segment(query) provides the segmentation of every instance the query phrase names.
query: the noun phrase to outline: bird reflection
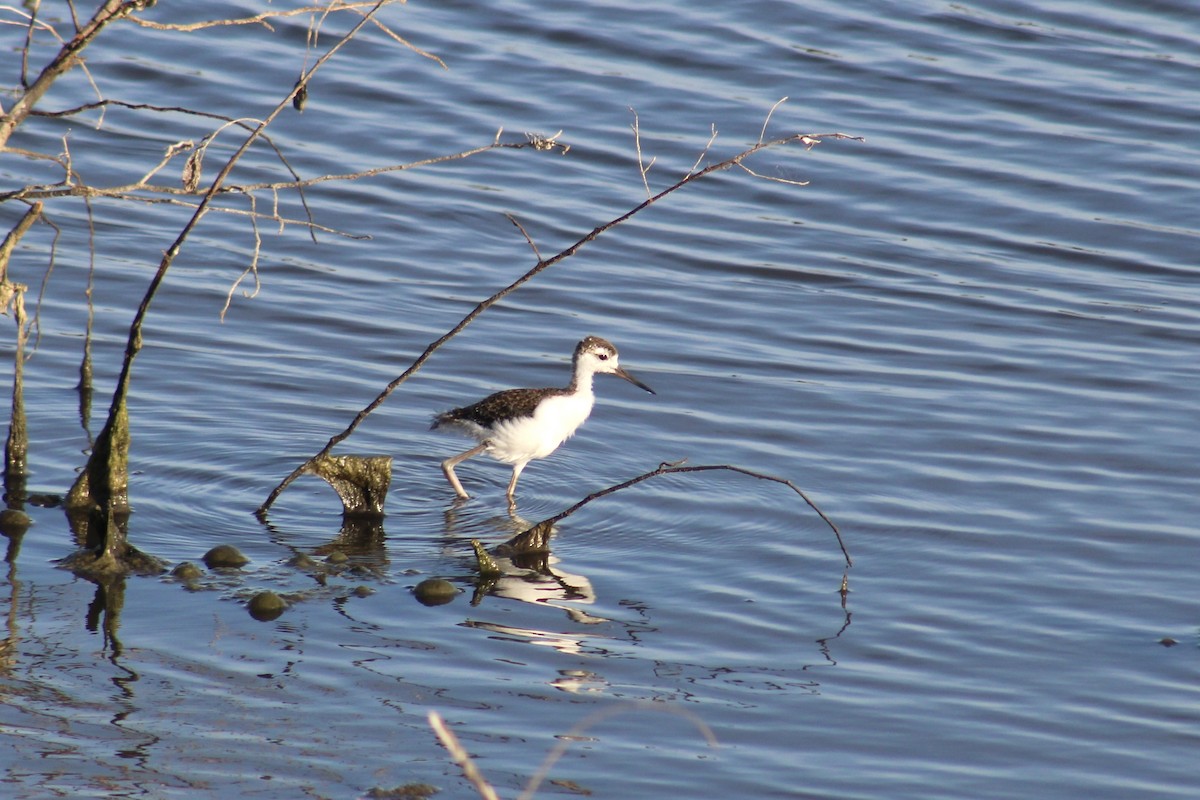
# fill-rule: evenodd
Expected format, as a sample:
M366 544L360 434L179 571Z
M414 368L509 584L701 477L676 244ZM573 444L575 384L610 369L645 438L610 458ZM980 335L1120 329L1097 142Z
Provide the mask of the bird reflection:
M470 604L477 607L489 596L561 609L574 623L593 624L609 621L580 607L596 603L596 595L588 577L566 571L560 565L560 560L551 552L550 543L554 530L551 526L534 525L511 509L507 515L483 520L460 526L457 511L453 508L446 511L446 535L448 540L459 542L482 536L493 538L496 533L506 534L510 537L501 544L488 549L488 555L498 570L495 575L479 576ZM527 632L531 639L540 639L547 634L532 630ZM454 549L460 554L464 551L457 545Z

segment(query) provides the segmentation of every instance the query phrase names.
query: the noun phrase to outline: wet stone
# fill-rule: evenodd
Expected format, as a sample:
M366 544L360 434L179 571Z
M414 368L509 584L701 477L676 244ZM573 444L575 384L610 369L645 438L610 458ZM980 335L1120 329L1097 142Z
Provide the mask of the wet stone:
M304 553L297 553L289 559L286 563L290 566L297 569L306 570L314 569L318 566L317 562L310 556Z
M270 621L276 619L286 610L287 604L281 597L274 592L267 590L256 594L248 601L248 611L253 618L260 621Z
M239 568L250 562L234 545L223 544L212 548L203 557L204 562L210 569L223 568Z
M429 606L441 605L451 602L458 593L458 589L450 582L444 579L436 578L430 578L419 583L413 590L416 599L424 605Z
M14 509L5 509L0 512L0 532L7 536L13 537L24 533L32 525L32 519L29 515L22 511Z
M172 569L171 575L176 578L183 581L192 581L200 579L205 574L198 566L191 562L183 562Z

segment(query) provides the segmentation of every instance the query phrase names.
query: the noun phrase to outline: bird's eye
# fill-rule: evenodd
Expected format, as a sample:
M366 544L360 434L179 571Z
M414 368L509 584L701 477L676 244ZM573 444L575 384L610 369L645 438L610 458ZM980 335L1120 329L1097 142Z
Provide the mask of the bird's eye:
M604 361L608 360L609 356L607 353L600 352L602 353L597 353L597 355L598 359Z

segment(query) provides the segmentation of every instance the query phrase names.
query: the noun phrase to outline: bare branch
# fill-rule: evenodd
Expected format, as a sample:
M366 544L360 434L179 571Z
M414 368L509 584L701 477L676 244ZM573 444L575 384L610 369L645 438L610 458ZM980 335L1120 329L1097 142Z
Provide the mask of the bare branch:
M134 0L125 3L120 0L103 0L93 16L70 41L63 43L56 55L0 119L0 149L5 148L12 134L30 114L36 105L59 77L80 62L80 53L111 23L127 16L137 9L140 4Z
M682 466L683 461L669 463L664 462L655 469L618 484L606 488L593 493L558 514L543 520L521 533L529 533L537 528L546 529L569 516L592 501L661 475L721 470L735 472L759 479L775 482L789 487L803 499L833 531L844 557L847 567L852 566L852 560L843 542L839 529L811 499L808 495L790 480L731 465L710 465Z
M543 260L538 247L524 227L514 215L510 214L505 215L514 226L517 227L531 248L535 257L539 263Z
M788 96L784 96L773 105L769 111L764 121L758 141L761 144L765 137L766 133L771 117L779 106L788 100Z
M552 148L569 149L569 145L564 145L547 138L540 138L533 141L517 142L495 142L456 153L432 157L402 164L390 165L349 173L331 174L305 179L265 182L218 188L217 193L245 193L263 190L299 190L323 183L349 181L463 159L495 149L522 149L529 148L544 150ZM37 200L68 196L117 197L129 200L128 195L139 191L176 195L206 194L208 189L190 192L184 187L144 183L165 165L165 160L140 180L122 186L98 187L75 185L33 185L0 194L0 202L14 199Z
M377 19L372 19L372 23L390 37L416 54L434 61L438 63L443 69L449 69L446 63L439 57L414 45Z
M809 185L809 181L801 181L772 176L763 175L751 169L743 164L739 164L738 166L752 176L766 180L773 181L796 186L805 186Z
M261 288L261 284L258 272L258 265L261 249L261 238L257 222L258 214L256 207L256 198L252 195L247 195L251 206L251 213L250 217L254 236L254 247L249 265L231 285L227 293L225 303L220 312L219 319L223 322L232 301L233 294L249 274L254 274L254 288L252 292L243 292L243 297L251 299L257 296ZM276 208L274 217L278 219L278 209Z
M711 126L711 136L695 162L689 172L695 172L707 154L718 135L718 133L714 122Z
M257 24L274 31L269 20L316 14L327 14L334 11L370 9L377 4L376 0L361 0L357 2L333 2L328 5L308 6L300 8L265 12L251 16L233 19L219 19L183 24L165 24L135 16L130 17L131 21L143 27L159 30L193 31L216 27L248 25ZM405 0L385 0L384 5L401 2Z
M639 172L648 198L652 193L648 183L648 172L655 162L657 158L652 158L649 164L644 164L640 134L640 124L638 114L631 106L630 110L633 115L634 119L631 127L634 135L636 155L638 162Z
M19 221L8 233L0 243L0 288L7 284L16 285L8 280L8 267L11 256L17 244L42 214L43 208L42 203L32 203ZM8 301L12 295L5 294L0 296L0 313L7 313ZM20 290L24 291L25 287Z
M33 112L34 115L53 117L74 115L83 111L98 108L104 109L111 105L131 110L146 110L164 113L175 113L219 120L225 123L218 132L231 124L235 125L249 132L254 128L244 120L236 120L228 116L181 107L168 107L104 99L96 102L56 112ZM272 150L293 179L292 187L296 189L308 220L308 224L314 243L316 240L315 231L321 228L313 223L313 219L303 187L297 184L301 178L283 153L270 136L263 132L261 138ZM24 190L18 190L10 195L0 195L0 200L29 196L20 193ZM203 139L202 147L206 149L217 132L216 131ZM199 187L191 188L185 179L184 184L189 193L200 193ZM187 150L168 149L168 156L174 156ZM145 186L146 191L168 191L164 188ZM297 94L305 88L298 82L296 90Z

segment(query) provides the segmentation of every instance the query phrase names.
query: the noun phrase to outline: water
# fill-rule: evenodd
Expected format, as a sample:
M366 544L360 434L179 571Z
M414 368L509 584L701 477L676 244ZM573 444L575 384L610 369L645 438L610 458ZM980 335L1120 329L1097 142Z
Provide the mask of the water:
M60 510L27 506L36 524L10 553L0 721L7 789L14 797L344 797L421 781L448 797L476 796L427 728L427 711L441 712L503 796L514 796L554 745L571 741L538 795L900 798L1193 797L1200 725L1194 580L1200 320L1196 272L1200 24L1185 3L921 4L644 4L414 3L381 17L448 70L370 29L318 73L304 114L283 113L269 133L300 175L340 174L421 159L559 129L571 152L498 151L420 169L310 187L306 198L319 224L369 240L262 223L258 296L225 298L256 249L246 218L211 212L186 245L153 304L134 373L130 540L173 564L233 542L253 560L240 575L210 575L193 591L164 577L127 581L114 649L92 607L96 587L52 566L74 546ZM427 431L430 414L506 386L561 383L572 344L588 332L608 337L657 397L601 377L597 412L575 439L521 477L520 518L532 522L665 461L734 465L794 481L840 526L854 562L842 607L842 559L831 531L786 486L726 472L661 477L590 504L558 526L552 578L508 578L474 606L470 538L500 542L520 526L503 511L507 468L476 459L458 469L474 500L458 509L436 463L468 443ZM132 314L159 259L191 213L187 208L95 200L94 350L97 396L86 428L75 389L87 314L88 226L78 199L46 203L62 234L40 306L38 351L25 369L33 491L64 492L105 415ZM337 501L319 480L298 480L259 525L251 513L273 487L478 302L531 267L534 258L511 213L547 257L646 198L631 128L636 110L650 190L666 188L702 157L719 161L754 143L773 104L767 136L840 130L867 139L771 149L746 164L769 181L735 168L684 188L535 278L446 345L339 449L396 458L383 536L353 543L351 567L322 586L286 561L342 546ZM185 35L127 26L88 49L88 70L104 95L125 100L260 118L290 89L304 61L306 17ZM66 134L75 167L94 186L133 181L173 142L205 136L211 120L109 108L98 131L96 114L25 124L11 145L59 154ZM41 289L52 233L43 225L22 240L12 277ZM4 187L60 180L55 168L8 154L0 162ZM264 587L298 598L276 622L254 622L242 603ZM420 606L410 587L438 575L465 590L448 606ZM173 22L254 13L252 6L195 11L160 3L146 18ZM89 82L75 73L42 102L51 110L96 99ZM233 182L284 179L275 155L258 150ZM204 164L208 179L241 139L224 133ZM317 44L322 52L349 23L332 17ZM305 218L293 195L282 194L283 216ZM25 208L0 205L6 231ZM694 720L710 726L721 745L708 747ZM23 34L2 28L10 54Z

